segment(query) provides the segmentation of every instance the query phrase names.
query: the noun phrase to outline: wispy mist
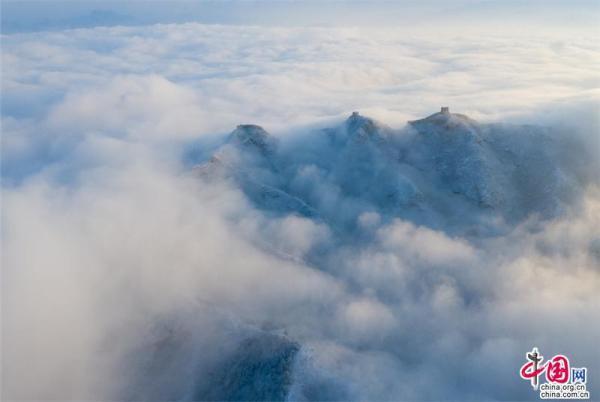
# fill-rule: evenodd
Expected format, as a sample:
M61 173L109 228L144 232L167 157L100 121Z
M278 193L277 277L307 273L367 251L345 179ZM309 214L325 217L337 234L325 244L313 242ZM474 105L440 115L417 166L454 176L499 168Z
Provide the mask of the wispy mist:
M270 362L274 381L252 385L265 395L282 395L291 400L537 399L517 373L525 352L533 346L568 355L594 373L599 372L600 207L597 72L598 47L591 38L534 38L524 43L508 36L458 40L409 38L391 31L232 27L186 24L145 27L96 28L50 33L15 34L3 37L2 229L3 393L8 399L240 399L254 391L244 380L253 359ZM475 119L452 122L447 137L437 128L405 123L438 111L441 104ZM591 377L587 388L597 395L600 390ZM362 113L345 120L354 109Z

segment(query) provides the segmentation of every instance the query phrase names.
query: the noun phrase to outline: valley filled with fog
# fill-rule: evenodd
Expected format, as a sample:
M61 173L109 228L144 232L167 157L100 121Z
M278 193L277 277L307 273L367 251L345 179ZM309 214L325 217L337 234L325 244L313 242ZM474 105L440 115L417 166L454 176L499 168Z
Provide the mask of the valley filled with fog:
M522 400L539 398L517 374L526 353L535 345L548 354L565 354L589 371L588 391L597 396L600 388L591 378L600 372L600 148L598 69L600 49L593 36L536 32L525 41L512 35L415 32L399 28L281 27L234 26L181 23L14 33L2 35L2 213L3 395L9 399L180 400Z

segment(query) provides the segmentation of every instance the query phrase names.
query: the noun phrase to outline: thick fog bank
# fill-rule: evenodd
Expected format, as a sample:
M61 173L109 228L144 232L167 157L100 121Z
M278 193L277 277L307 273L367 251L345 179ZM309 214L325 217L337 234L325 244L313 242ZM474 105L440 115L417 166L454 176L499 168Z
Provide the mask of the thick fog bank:
M584 37L506 37L446 38L408 37L393 30L369 32L354 29L230 27L183 24L146 27L115 27L2 36L2 390L4 399L56 400L466 400L519 400L539 398L517 374L526 352L536 345L544 355L566 354L574 365L587 367L592 397L598 396L600 317L600 158L597 80L598 41ZM444 104L451 110L424 118Z

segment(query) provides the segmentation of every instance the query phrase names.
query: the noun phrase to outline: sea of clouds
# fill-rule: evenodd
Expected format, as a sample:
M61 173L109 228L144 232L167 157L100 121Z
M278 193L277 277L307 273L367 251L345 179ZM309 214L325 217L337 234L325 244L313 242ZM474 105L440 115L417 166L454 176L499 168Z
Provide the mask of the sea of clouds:
M300 344L291 375L290 399L412 400L417 399L532 399L538 397L517 374L526 352L536 345L547 357L561 352L589 370L588 388L598 395L600 311L600 191L594 173L600 153L598 138L598 63L600 49L593 37L543 34L526 38L505 36L418 35L401 29L277 28L182 24L139 27L117 27L2 35L2 304L3 394L9 399L188 399L211 379L210 372L250 335L277 332ZM284 144L313 136L315 127L337 126L353 109L400 129L407 121L436 111L442 104L483 122L506 122L558 127L586 149L578 156L590 170L578 175L576 198L550 219L533 215L485 239L403 220L383 219L378 211L361 214L351 236L322 220L295 215L273 215L258 208L229 180L214 180L209 184L189 173L193 164L207 160L228 133L241 123L259 123ZM161 342L171 345L167 356L160 354ZM336 202L350 202L342 192ZM541 141L540 153L552 148ZM328 187L318 193L328 197Z

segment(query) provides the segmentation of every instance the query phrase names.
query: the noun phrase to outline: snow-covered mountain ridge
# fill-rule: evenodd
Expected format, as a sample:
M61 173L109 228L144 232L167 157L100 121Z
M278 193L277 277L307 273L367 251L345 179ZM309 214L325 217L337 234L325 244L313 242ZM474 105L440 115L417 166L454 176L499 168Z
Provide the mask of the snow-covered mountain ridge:
M497 230L504 224L514 224L534 214L544 217L553 217L577 195L577 190L585 179L579 174L581 161L573 160L566 152L574 151L568 137L555 135L550 128L528 125L482 124L462 114L450 113L446 107L440 112L419 120L410 121L405 128L393 129L355 112L340 125L288 139L279 140L257 125L240 125L232 132L224 145L217 149L211 160L197 166L194 170L204 176L230 177L257 207L272 214L294 214L321 219L339 230L356 229L361 214L376 213L383 219L402 218L418 224L436 228L444 227L453 232L483 235Z
M212 247L223 247L217 258L204 258L207 252L193 240L201 262L189 266L219 280L220 287L205 286L182 311L166 313L150 327L126 370L137 374L122 393L129 400L439 400L451 395L465 395L462 378L471 378L470 384L481 383L480 365L494 361L495 376L520 381L514 366L533 337L513 336L508 344L506 334L524 330L538 335L540 305L551 305L550 317L555 317L554 295L568 291L574 301L583 294L594 301L598 262L598 237L575 220L593 220L598 158L582 139L554 127L480 122L445 109L396 129L355 112L335 127L304 131L292 136L274 136L258 125L239 125L185 177L186 191L202 191L202 202L218 204L219 216L227 225ZM531 303L531 282L550 277L551 292L541 293L544 303ZM448 379L435 389L414 378L434 378L440 363L448 372ZM583 273L586 277L571 288L562 286L562 278ZM529 388L511 390L508 399L526 399ZM237 295L247 293L262 299L258 308ZM502 347L490 351L485 348L490 338L495 342L498 331ZM542 332L563 331L550 319ZM456 359L479 362L464 369L456 366ZM209 216L198 214L204 224L211 230ZM475 390L475 395L488 395L487 386ZM504 384L494 394L506 397ZM566 256L573 256L573 265L563 263ZM579 286L589 280L588 290Z

